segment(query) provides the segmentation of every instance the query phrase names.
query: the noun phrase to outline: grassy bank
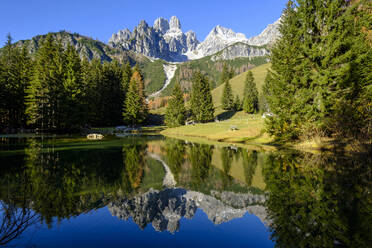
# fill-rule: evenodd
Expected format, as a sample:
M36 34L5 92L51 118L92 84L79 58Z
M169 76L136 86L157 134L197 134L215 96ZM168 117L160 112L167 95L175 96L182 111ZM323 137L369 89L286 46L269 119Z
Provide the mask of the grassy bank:
M198 124L165 129L160 133L167 136L187 136L202 138L212 141L234 143L261 144L268 145L273 141L264 131L264 119L262 119L260 115L249 115L242 112L237 112L228 120L217 122L213 122L202 124Z
M277 142L264 131L265 130L264 119L259 115L251 115L240 112L236 112L230 119L223 121L192 125L166 129L160 132L162 135L175 138L185 139L193 142L213 144L221 144L221 142L227 144L232 144L236 146L249 147L256 150L260 149L267 150L275 149L277 147L287 148L305 151L309 152L328 151L362 152L371 149L372 144L362 144L352 140L342 139L342 140L326 137L314 137L296 142L280 143ZM232 131L231 128L236 126L237 130Z

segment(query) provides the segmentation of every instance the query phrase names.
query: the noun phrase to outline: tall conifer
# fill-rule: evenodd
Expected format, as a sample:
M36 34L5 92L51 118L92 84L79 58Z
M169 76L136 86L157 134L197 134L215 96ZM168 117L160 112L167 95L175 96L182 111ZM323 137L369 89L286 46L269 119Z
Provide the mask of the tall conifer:
M224 88L221 101L222 103L222 108L225 110L230 110L234 109L234 99L232 89L228 79L224 82Z
M167 126L171 127L175 127L183 125L186 118L186 111L183 97L183 93L180 86L178 82L177 82L174 87L172 95L172 98L168 101L168 105L166 111L165 118L165 122Z
M243 104L243 108L246 113L253 113L257 112L258 108L258 93L255 82L254 81L253 72L249 71L246 76L245 82L244 95Z
M207 77L201 74L202 73L198 71L194 73L192 81L191 102L191 107L192 115L195 120L199 122L206 122L212 120L214 114L214 110L210 88L209 81Z
M138 71L134 71L131 79L129 84L129 88L126 97L123 112L124 121L129 124L133 126L138 124L142 124L146 120L148 112L147 111L147 104L144 98L143 87L141 91L141 86L143 86L143 80L141 75Z
M13 45L10 33L7 37L7 41L0 54L0 123L0 127L7 127L16 128L25 126L25 106L24 104L25 90L30 80L32 69L32 62L25 47L20 48Z
M61 108L64 86L63 88L64 74L64 56L61 44L55 43L52 36L48 34L38 51L36 55L36 62L34 68L33 77L27 90L26 103L27 108L26 112L28 116L28 123L44 129L55 129L59 128L63 117Z

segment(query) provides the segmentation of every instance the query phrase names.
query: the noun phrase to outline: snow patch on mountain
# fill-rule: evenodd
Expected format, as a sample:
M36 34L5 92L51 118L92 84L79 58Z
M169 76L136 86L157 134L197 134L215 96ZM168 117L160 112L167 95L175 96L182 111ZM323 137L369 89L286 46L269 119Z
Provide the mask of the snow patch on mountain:
M172 62L179 62L196 59L215 54L220 51L235 44L239 44L243 43L252 46L262 46L272 44L280 37L279 28L281 19L271 24L259 35L248 39L244 34L235 32L231 29L217 25L208 35L202 43L198 41L194 32L190 31L183 33L179 19L176 16L172 16L169 21L162 17L155 20L153 27L150 27L145 21L141 21L139 25L132 31L125 29L120 31L116 34L113 34L108 43L114 47L120 47L126 50L131 50L149 57L162 59ZM256 54L260 55L263 51L253 51L256 47L251 47L249 52L246 46L237 45L237 46L229 51L233 51L234 55L226 55L226 57L252 57Z
M213 28L204 41L199 44L195 50L190 51L185 54L189 59L197 59L214 54L227 48L229 48L227 51L233 51L234 55L224 57L228 57L232 58L241 57L250 57L259 56L263 53L267 54L262 49L258 49L250 46L262 46L274 43L278 39L280 35L278 30L281 18L272 24L270 24L260 35L248 39L244 34L240 33L236 33L231 29L220 26L219 25ZM248 46L241 46L242 43Z
M176 16L172 16L170 21L162 17L155 20L153 27L149 26L143 19L138 26L131 32L127 29L122 30L115 34L113 34L109 41L109 45L127 50L131 50L149 57L162 59L173 62L178 62L187 60L187 58L184 54L191 50L195 49L199 43L194 32L190 31L183 33L181 29L181 24L179 20Z
M163 68L166 76L166 79L164 84L162 88L158 91L150 95L149 98L158 96L170 83L174 76L177 68L177 65L175 64L163 64Z
M272 24L269 24L258 36L252 37L249 40L248 38L247 44L258 46L261 46L274 43L280 36L279 28L282 18L279 18L277 21Z

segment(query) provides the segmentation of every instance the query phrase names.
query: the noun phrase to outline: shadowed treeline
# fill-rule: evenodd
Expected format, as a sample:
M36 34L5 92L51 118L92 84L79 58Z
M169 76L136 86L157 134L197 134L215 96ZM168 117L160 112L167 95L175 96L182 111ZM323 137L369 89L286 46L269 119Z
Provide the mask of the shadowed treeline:
M271 228L273 232L272 239L277 242L277 247L367 247L371 244L372 220L372 199L371 195L372 183L372 160L369 154L355 154L351 155L339 154L324 154L278 153L270 156L266 161L264 172L269 194L267 205L269 216L272 220Z

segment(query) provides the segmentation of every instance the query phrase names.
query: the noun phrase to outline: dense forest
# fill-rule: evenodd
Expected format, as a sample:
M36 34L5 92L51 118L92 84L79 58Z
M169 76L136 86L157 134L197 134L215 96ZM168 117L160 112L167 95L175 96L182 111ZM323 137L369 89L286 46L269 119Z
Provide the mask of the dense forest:
M49 35L42 43L34 58L30 57L25 47L12 46L10 35L7 42L1 52L0 61L0 129L9 128L15 129L27 127L50 131L69 130L78 130L85 126L111 126L126 123L131 125L144 123L148 114L144 90L144 79L138 66L131 68L129 63L122 65L115 61L101 63L97 58L90 61L80 58L75 48L69 46L65 49Z
M30 57L26 47L19 47L12 44L10 35L0 55L0 91L1 95L0 106L0 129L6 132L27 128L37 129L41 131L78 131L85 127L93 127L113 126L125 124L133 126L151 123L145 92L144 77L139 66L131 67L129 63L121 64L115 60L103 62L97 59L90 61L80 58L76 49L69 45L65 50L61 43L55 40L52 35L48 35L42 42L35 56ZM192 101L196 107L189 113L196 121L205 122L213 119L213 106L210 91L210 83L207 77L198 71L193 78L193 93ZM187 115L184 108L180 114L178 108L184 106L181 88L177 94L181 96L181 100L177 104L173 112L179 117L167 116L169 125L170 119L178 118L177 125L183 125Z
M272 65L267 77L264 90L270 110L274 115L267 120L267 131L277 139L286 141L317 136L326 137L367 139L372 137L372 42L371 36L372 24L372 5L370 1L354 1L336 0L318 1L300 0L298 1L289 1L283 15L280 30L282 37L277 41L272 50L271 61Z

